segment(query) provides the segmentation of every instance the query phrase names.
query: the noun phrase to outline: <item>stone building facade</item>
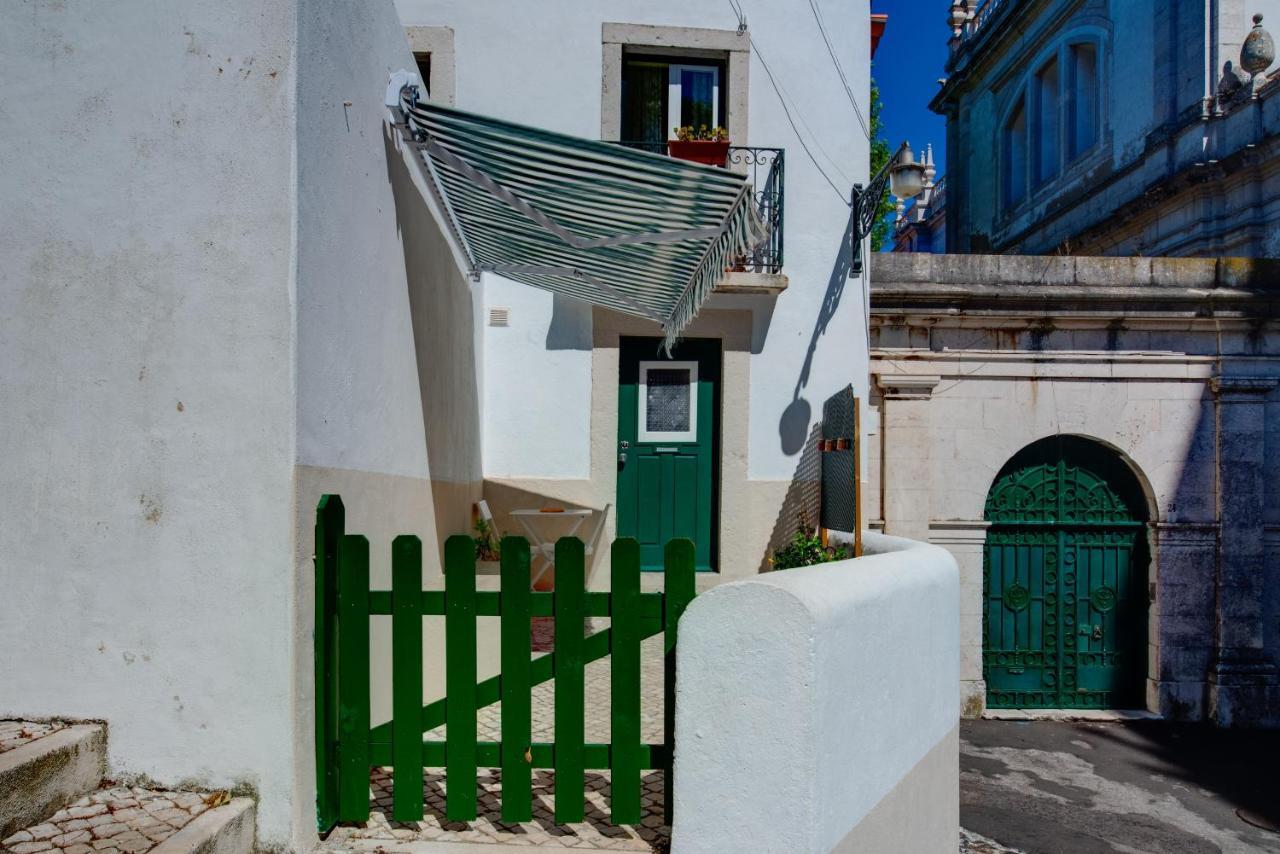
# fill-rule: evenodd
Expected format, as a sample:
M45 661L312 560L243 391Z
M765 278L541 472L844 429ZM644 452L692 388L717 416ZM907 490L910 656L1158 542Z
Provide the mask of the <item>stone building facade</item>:
M946 254L946 178L937 178L932 145L926 147L923 159L925 166L923 190L909 208L899 199L893 227L893 252L920 252L938 254Z
M948 207L946 240L947 252L1145 256L1228 256L1273 257L1280 255L1280 80L1273 52L1260 51L1263 28L1280 26L1280 0L955 0L949 15L953 31L946 80L930 106L947 117ZM1265 18L1255 30L1254 16Z
M1211 719L1222 725L1280 725L1280 390L1280 344L1275 334L1280 303L1280 264L1228 259L1058 258L893 254L877 256L871 296L872 381L868 516L874 529L944 545L956 555L962 572L962 700L966 714L979 714L987 705L1144 708L1174 719Z

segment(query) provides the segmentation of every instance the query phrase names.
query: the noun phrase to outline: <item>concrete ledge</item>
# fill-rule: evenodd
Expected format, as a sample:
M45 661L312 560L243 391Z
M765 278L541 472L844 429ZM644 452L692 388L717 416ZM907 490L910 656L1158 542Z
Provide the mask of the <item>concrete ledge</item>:
M1029 314L1083 310L1196 317L1235 316L1272 318L1280 315L1280 260L1247 258L1142 258L1093 256L935 255L886 253L875 257L871 275L871 303L874 314L964 311L971 314L1006 312Z
M256 808L252 799L245 797L233 799L228 803L203 813L151 850L150 854L248 854L254 850L255 840Z
M324 843L316 850L325 851L391 852L395 854L512 854L514 843L488 843L432 840L408 840L390 843L386 840L370 839L347 839L336 845ZM540 854L580 854L585 850L600 850L592 848L536 845L525 845L523 850L530 850Z
M100 724L85 724L71 726L30 742L0 755L0 840L23 828L38 823L83 795L97 788L106 771L106 727Z
M1100 710L1040 709L988 709L980 716L984 719L1010 721L1073 721L1118 722L1146 720L1162 720L1161 716L1146 710Z
M728 272L714 286L713 293L743 294L776 295L782 293L788 287L789 281L787 276L780 274L759 273L751 272Z

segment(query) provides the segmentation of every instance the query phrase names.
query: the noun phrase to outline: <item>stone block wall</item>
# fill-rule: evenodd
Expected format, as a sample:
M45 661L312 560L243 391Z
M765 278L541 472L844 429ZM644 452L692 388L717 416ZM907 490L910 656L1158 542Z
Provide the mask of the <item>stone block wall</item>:
M1123 461L1141 483L1149 512L1147 708L1168 717L1242 725L1280 722L1277 667L1280 663L1280 544L1275 473L1280 464L1280 346L1274 343L1280 264L1262 261L901 255L877 257L872 275L872 375L878 390L870 479L880 494L867 502L880 513L873 525L886 532L928 539L953 551L961 570L961 701L968 714L982 711L986 690L982 673L983 554L986 496L1000 468L1021 449L1046 436L1085 436Z

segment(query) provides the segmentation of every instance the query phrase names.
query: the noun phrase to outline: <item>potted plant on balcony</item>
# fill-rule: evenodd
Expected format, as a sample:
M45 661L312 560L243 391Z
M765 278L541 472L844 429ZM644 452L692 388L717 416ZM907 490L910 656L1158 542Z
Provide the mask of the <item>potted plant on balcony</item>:
M696 129L692 126L675 127L676 139L668 141L668 153L672 157L711 166L725 167L730 145L727 128L722 127L708 128L705 124Z

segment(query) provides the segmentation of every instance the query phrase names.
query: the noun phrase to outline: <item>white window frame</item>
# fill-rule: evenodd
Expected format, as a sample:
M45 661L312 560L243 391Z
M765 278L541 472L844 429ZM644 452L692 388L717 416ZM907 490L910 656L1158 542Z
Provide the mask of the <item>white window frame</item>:
M667 120L669 139L675 139L675 129L681 125L681 108L682 72L686 70L704 73L710 72L713 76L712 93L712 128L722 125L720 117L720 67L716 65L685 63L673 63L668 66L668 120Z
M637 434L637 441L643 443L695 443L697 439L698 385L698 361L689 361L654 360L639 362L639 396ZM651 369L662 370L689 370L689 429L684 431L648 431L647 426L647 405L648 373Z

